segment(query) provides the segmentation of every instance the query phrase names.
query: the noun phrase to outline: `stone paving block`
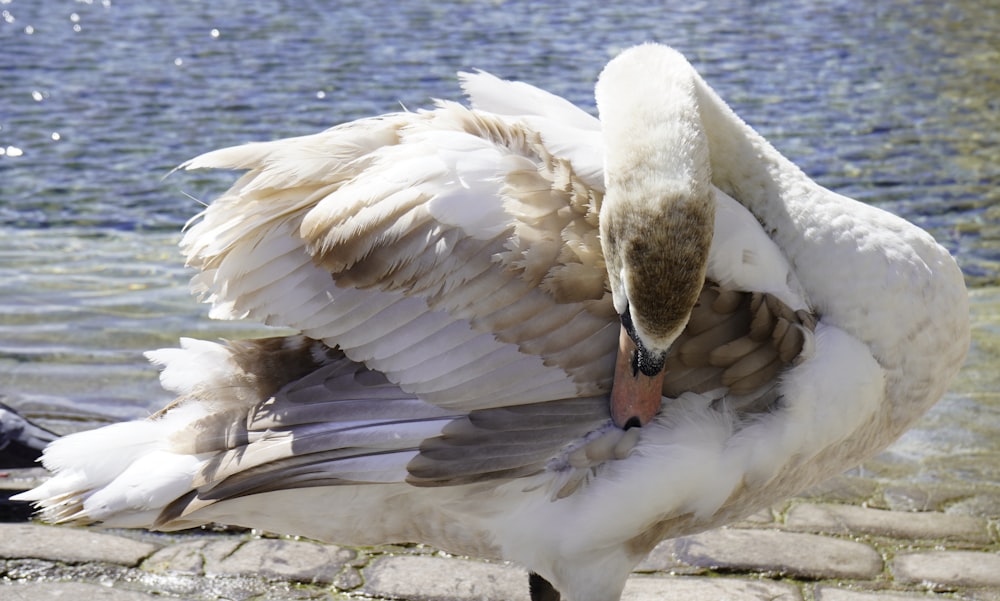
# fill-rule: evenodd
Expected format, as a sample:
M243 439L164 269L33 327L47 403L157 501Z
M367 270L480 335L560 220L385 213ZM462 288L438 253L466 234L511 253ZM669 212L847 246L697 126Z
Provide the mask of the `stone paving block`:
M668 572L674 574L685 574L696 573L701 570L695 570L687 564L679 560L676 555L676 540L665 540L657 545L647 556L643 561L634 568L633 572Z
M765 508L729 525L730 527L739 528L754 528L765 527L775 524L774 515L770 508Z
M30 468L4 468L0 473L7 475L0 478L0 490L19 492L29 490L38 486L51 477L47 470L41 467L34 467Z
M906 539L916 539L962 541L984 544L991 542L988 522L985 518L932 512L895 512L847 505L825 504L801 504L792 508L786 519L786 527L794 530L835 534L867 534Z
M241 546L232 554L221 559L217 566L209 564L209 571L217 569L219 573L255 574L262 577L296 581L327 584L332 583L345 565L356 557L356 552L336 546L302 541L261 539L249 541Z
M167 572L200 576L205 575L208 557L224 557L234 552L241 542L240 540L215 540L206 539L183 542L166 547L158 551L141 564L142 569L153 573L163 573Z
M961 594L962 601L1000 601L1000 588L992 587L988 589L964 589Z
M743 530L721 529L675 540L674 556L688 565L711 569L758 571L812 579L840 578L857 579L874 578L883 571L882 557L868 544L815 535L769 530Z
M141 592L107 587L99 585L69 582L20 582L0 585L0 601L58 600L75 601L163 601L164 597L151 595Z
M936 588L965 587L1000 588L1000 554L970 551L929 551L913 553L897 554L892 563L894 576L899 582L921 584Z
M752 580L743 580L732 578L710 578L682 577L663 578L659 577L634 577L628 580L621 601L680 601L703 600L738 601L801 601L802 597L797 589L790 585L770 581Z
M363 571L366 581L360 592L373 597L419 601L528 601L529 597L527 572L519 567L461 559L426 556L388 556L379 558Z
M332 583L338 589L348 591L359 587L365 582L360 570L354 567L347 567L341 571Z
M820 585L815 588L814 597L815 601L928 601L928 595L921 593L912 593L885 591L856 591L828 585Z
M0 524L0 558L30 558L70 563L99 562L133 566L159 549L157 545L137 541L127 538L80 528L46 526L34 524L13 523L15 524Z
M939 511L946 506L969 496L969 490L964 487L954 486L950 487L939 483L927 487L912 483L897 483L886 487L882 494L887 509L894 511Z
M954 514L980 516L1000 516L1000 493L994 492L987 492L985 493L978 493L948 506L947 513Z
M342 568L357 556L356 552L333 545L278 539L258 539L246 541L228 539L188 541L162 549L143 563L142 569L152 572L168 572L198 575L245 575L307 583L329 584L335 581Z
M879 496L879 484L873 480L844 474L830 479L802 492L798 496L802 498L841 502L858 504Z

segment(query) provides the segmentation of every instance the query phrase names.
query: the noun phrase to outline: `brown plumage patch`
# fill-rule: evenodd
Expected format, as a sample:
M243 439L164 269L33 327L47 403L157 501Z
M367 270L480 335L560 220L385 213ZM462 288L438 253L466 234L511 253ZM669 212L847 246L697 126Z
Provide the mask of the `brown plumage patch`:
M611 289L618 295L626 295L632 320L647 347L661 352L667 348L686 321L703 285L713 233L715 206L706 173L697 173L698 169L676 169L677 173L661 173L660 166L650 164L648 158L635 158L616 172L607 173L607 197L603 200L599 223Z
M269 398L279 389L289 383L299 379L317 369L321 365L346 358L341 350L327 346L322 342L303 336L281 336L268 338L232 341L228 343L233 359L243 371L255 379L255 386L261 399Z
M497 255L503 264L517 271L529 284L541 286L559 304L603 299L609 289L597 225L603 193L587 185L575 174L569 161L551 156L536 133L524 130L517 139L523 140L522 152L532 158L532 168L511 171L506 174L502 191L506 210L515 217L513 234L505 245L506 251ZM475 123L481 124L480 131L493 132L498 128L486 127L490 116L476 115Z
M672 347L666 362L666 375L663 392L668 396L677 396L686 391L705 392L725 386L732 395L749 395L764 391L773 385L781 371L802 361L812 347L812 338L816 323L815 315L805 311L794 311L773 294L724 290L711 282L706 282L695 305L687 327Z

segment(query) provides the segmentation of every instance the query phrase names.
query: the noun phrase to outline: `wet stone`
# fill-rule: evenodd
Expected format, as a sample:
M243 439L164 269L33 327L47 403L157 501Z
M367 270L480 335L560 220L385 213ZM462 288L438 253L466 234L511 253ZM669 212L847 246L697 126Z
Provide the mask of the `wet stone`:
M1000 554L969 551L931 551L914 553L900 554L894 558L892 565L896 580L906 583L920 584L935 589L949 589L955 587L981 587L1000 588Z
M814 594L815 601L921 601L928 601L927 594L883 591L858 591L823 585L817 587Z
M246 540L204 540L181 543L161 550L144 562L143 569L150 572L162 573L166 572L196 575L243 575L275 580L286 580L306 583L329 584L334 583L342 569L357 556L354 551L335 546L309 542L274 539Z
M738 571L754 571L813 579L835 579L840 578L857 579L874 578L883 571L882 557L870 545L816 535L767 530L737 530L721 529L675 540L674 556L684 563L702 568Z
M527 601L529 597L527 571L512 566L461 559L424 556L389 556L379 558L369 567L364 570L366 582L360 590L365 595L413 601Z
M996 492L987 492L974 495L949 505L946 510L948 514L982 516L996 516L1000 515L1000 493Z
M730 525L730 527L741 528L746 528L765 527L774 523L774 514L770 508L765 508Z
M300 601L321 599L325 601L333 601L334 597L331 589L320 585L312 586L283 581L267 581L251 576L223 576L209 577L184 574L151 574L147 573L134 579L145 591L163 596L157 598L164 600L177 598L190 601Z
M223 555L233 552L240 542L236 540L223 540L219 541L201 540L195 540L170 546L159 551L144 562L141 567L147 571L157 573L166 573L185 574L201 576L205 574L206 555Z
M859 504L879 496L878 483L873 480L846 475L840 475L804 491L797 496L818 501L828 501Z
M0 601L56 600L77 601L85 600L106 601L162 601L164 597L151 595L142 592L91 584L68 582L21 582L0 585Z
M632 571L641 573L650 572L664 572L672 574L696 574L702 571L679 560L676 555L677 545L675 540L665 540L657 545L637 567Z
M11 493L29 490L38 486L44 482L50 477L48 471L41 467L33 467L31 468L3 468L0 473L5 474L0 480L0 490L7 491L11 491Z
M888 486L885 490L883 495L887 508L894 511L931 511L938 510L961 499L968 497L968 490L964 488L936 485L932 487L923 487L915 484L901 483Z
M364 582L362 574L357 568L348 566L342 570L333 581L333 585L340 590L352 590L361 586Z
M828 504L821 505L801 504L792 508L787 517L786 526L795 530L833 534L856 534L860 533L906 539L963 541L975 543L989 543L991 539L986 518L930 512L896 512L852 506Z
M995 587L991 587L986 589L964 589L961 594L962 601L1000 601L1000 588Z
M728 601L801 601L802 597L796 588L790 585L762 580L743 580L732 578L703 578L681 577L666 578L656 577L634 577L628 580L621 601L689 601L693 599L718 599Z
M143 559L158 550L159 546L122 537L80 528L45 526L33 524L0 524L0 558L30 558L67 563L97 562L133 566L139 564Z

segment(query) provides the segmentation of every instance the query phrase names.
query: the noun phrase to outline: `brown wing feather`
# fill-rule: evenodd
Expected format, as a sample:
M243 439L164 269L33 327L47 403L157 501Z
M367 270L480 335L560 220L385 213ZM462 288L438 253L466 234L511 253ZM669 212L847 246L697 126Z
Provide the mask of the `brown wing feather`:
M686 329L674 344L667 360L663 394L674 398L686 391L706 392L728 386L730 396L751 396L737 408L760 407L754 400L768 395L781 371L800 361L804 354L810 352L816 316L805 311L794 311L777 297L767 293L722 290L712 282L706 282Z
M540 472L567 445L608 422L609 415L606 397L589 397L510 407L474 411L465 418L451 421L440 436L426 440L420 445L420 453L408 463L408 482L416 486L446 486L528 475Z

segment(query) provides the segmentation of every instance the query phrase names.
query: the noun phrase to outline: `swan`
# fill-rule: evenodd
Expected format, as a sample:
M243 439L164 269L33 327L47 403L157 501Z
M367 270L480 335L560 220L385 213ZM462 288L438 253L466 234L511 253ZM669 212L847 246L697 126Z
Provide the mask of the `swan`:
M148 419L77 433L51 443L42 460L54 476L19 498L36 502L45 521L170 530L220 522L351 545L420 541L457 554L509 560L528 567L533 600L617 601L631 569L661 540L725 525L853 466L887 446L941 396L963 361L969 344L967 294L957 263L928 233L898 217L824 189L787 160L730 109L676 50L655 43L624 50L604 68L595 87L599 118L533 86L480 72L459 74L469 105L439 100L434 108L358 120L312 135L212 151L181 166L246 172L190 224L180 245L196 274L191 287L221 319L249 319L296 330L296 335L219 343L182 338L179 348L148 352L176 400Z

